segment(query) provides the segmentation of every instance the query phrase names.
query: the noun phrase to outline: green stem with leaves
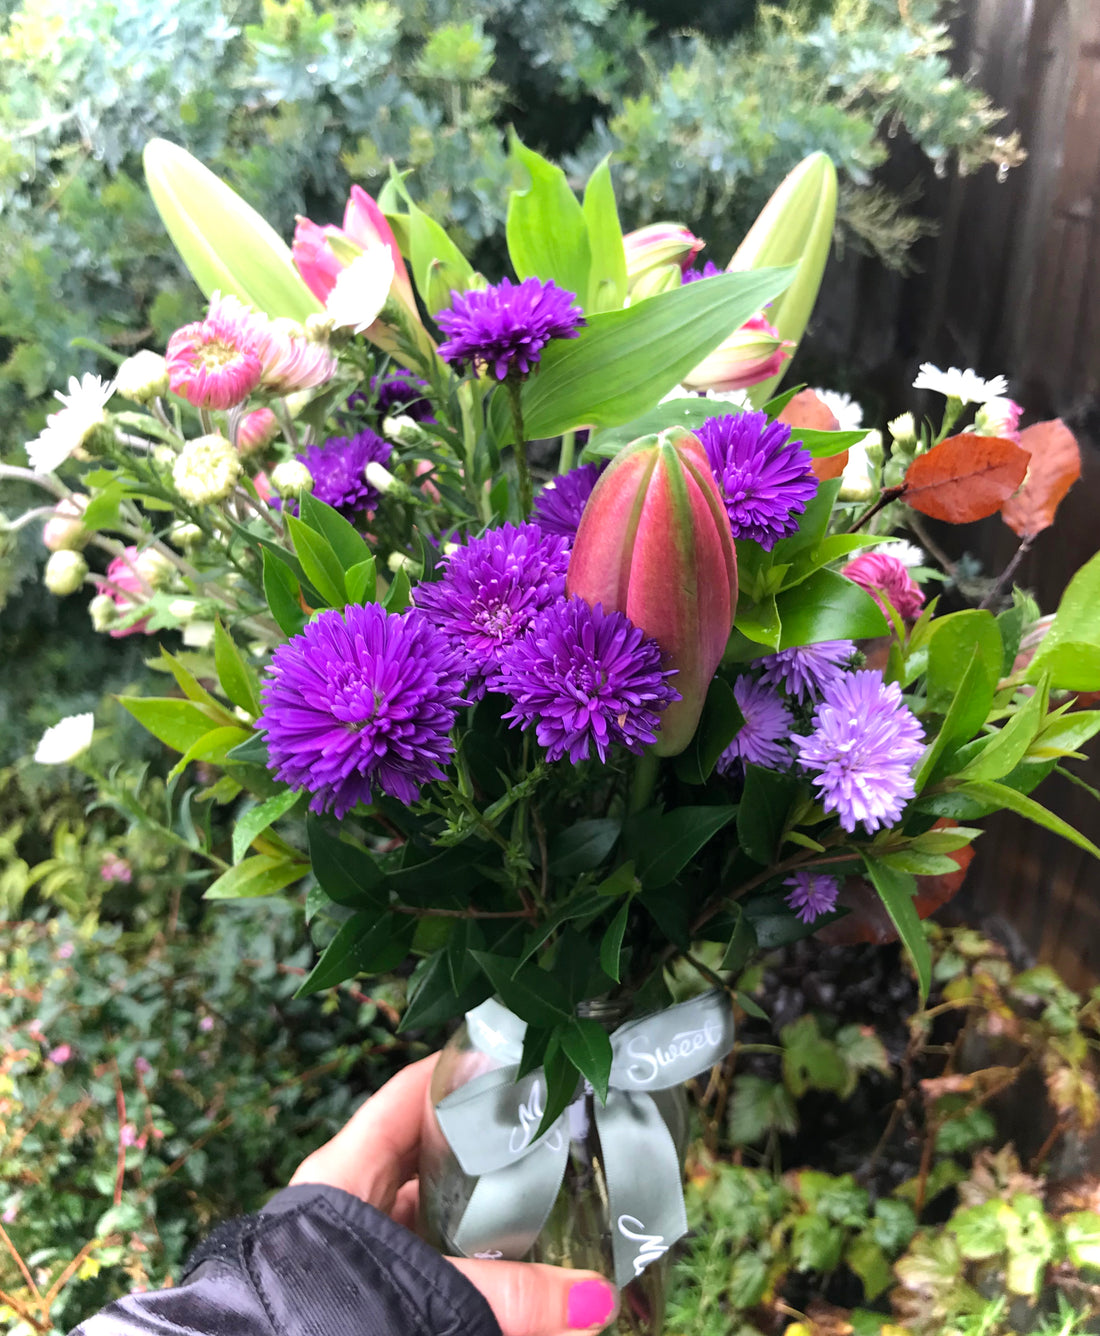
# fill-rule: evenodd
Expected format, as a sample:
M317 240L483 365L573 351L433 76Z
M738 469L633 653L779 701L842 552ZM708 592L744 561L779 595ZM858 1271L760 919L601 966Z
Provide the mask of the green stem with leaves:
M522 380L509 375L505 381L513 423L515 438L514 452L521 512L524 519L529 515L533 504L533 486L526 453L527 439L523 418L521 398Z

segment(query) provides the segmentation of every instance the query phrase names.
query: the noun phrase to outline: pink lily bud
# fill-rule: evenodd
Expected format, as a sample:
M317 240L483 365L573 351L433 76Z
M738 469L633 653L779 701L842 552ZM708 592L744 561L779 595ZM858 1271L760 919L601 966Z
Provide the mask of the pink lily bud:
M329 244L325 229L300 215L297 219L291 250L293 261L306 285L318 300L324 304L335 283L336 278L345 266L337 257Z
M597 482L583 512L568 568L567 591L607 610L619 610L660 645L677 676L670 680L682 697L665 709L654 750L662 756L682 752L695 733L707 690L726 648L736 609L738 589L737 564L728 518L702 444L691 434L678 428L639 439L616 457Z
M777 331L761 313L747 321L691 371L682 383L689 389L725 391L743 389L774 377L791 354L795 344L780 338Z
M632 288L635 281L651 270L675 263L683 270L689 266L696 255L703 249L705 242L695 236L684 226L668 222L650 224L623 236L629 284Z

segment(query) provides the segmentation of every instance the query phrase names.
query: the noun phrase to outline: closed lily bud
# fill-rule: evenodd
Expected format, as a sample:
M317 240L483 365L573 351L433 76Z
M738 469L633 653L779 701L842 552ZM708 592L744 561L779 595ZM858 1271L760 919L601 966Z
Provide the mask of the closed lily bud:
M680 287L682 282L680 265L673 263L650 269L631 282L629 292L629 299L632 304L649 297L656 296Z
M676 264L682 270L688 267L696 255L703 249L705 242L695 236L685 227L676 223L662 222L649 225L624 235L623 240L626 258L628 281L632 296L635 282L655 269L662 269L671 264Z
M776 330L762 314L749 319L685 377L683 383L688 389L722 391L741 390L776 376L793 349L794 344L780 338Z
M708 688L726 648L736 609L738 585L736 560L729 520L702 444L691 434L678 427L638 440L616 457L597 482L582 514L567 573L567 592L607 611L618 610L662 646L668 667L677 670L670 682L682 696L665 709L654 750L662 756L683 752L696 730Z

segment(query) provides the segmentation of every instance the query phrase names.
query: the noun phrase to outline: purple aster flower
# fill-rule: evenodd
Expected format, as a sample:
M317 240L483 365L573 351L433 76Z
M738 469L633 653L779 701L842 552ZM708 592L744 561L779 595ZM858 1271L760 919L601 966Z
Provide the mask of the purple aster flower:
M462 371L469 365L489 367L498 380L503 380L511 373L527 374L540 359L543 348L553 338L574 338L585 320L573 294L548 281L532 277L515 286L506 278L484 290L453 294L451 307L439 312L435 319L448 338L438 346L439 356Z
M262 693L264 709L257 726L265 731L270 769L289 786L312 793L311 811L333 810L340 817L361 802L370 803L375 792L388 793L407 805L416 801L422 784L445 777L442 767L454 754L450 734L462 696L461 658L419 611L390 615L375 603L322 612L303 632L275 650Z
M701 269L694 267L689 267L682 272L682 284L685 284L720 275L725 272L713 262L708 260Z
M811 468L811 456L799 441L790 441L790 427L777 421L769 423L763 411L710 418L697 431L721 490L734 537L755 540L766 551L772 550L777 540L795 533L798 527L796 519L816 493L817 483Z
M842 675L827 685L813 719L814 733L792 738L803 768L818 772L814 780L825 810L838 813L842 827L851 833L860 822L868 834L898 821L906 802L915 795L912 771L922 754L923 729L903 702L898 683L885 684L879 671L863 670Z
M716 762L719 774L729 774L738 761L771 769L787 769L791 758L785 744L790 736L793 721L790 710L777 693L765 683L743 675L737 678L733 686L735 699L744 719L743 726Z
M377 376L371 378L371 388L374 393L374 406L380 417L387 417L396 410L418 421L434 421L431 404L426 396L428 387L427 382L405 369L398 369L383 377ZM349 405L356 400L365 401L367 396L358 391L349 398Z
M787 904L797 913L797 917L805 924L813 923L819 916L832 912L835 907L840 886L834 877L822 874L815 874L808 870L798 870L782 884L790 889L786 897Z
M559 476L541 490L536 499L533 518L544 533L563 536L571 542L575 537L582 513L598 478L606 467L607 461L581 466Z
M516 726L535 726L537 742L546 748L547 759L553 762L567 755L574 764L588 758L593 747L602 762L613 744L620 743L636 755L655 740L661 711L680 695L666 680L675 671L662 669L661 648L619 612L605 613L599 603L593 608L576 596L545 609L535 620L524 637L513 642L502 656L500 676L494 685L513 699L513 707L502 716Z
M772 685L784 687L788 694L798 701L815 698L820 695L824 688L842 674L856 650L854 642L847 640L834 640L785 650L759 660L759 666L763 668L761 680Z
M477 699L484 694L487 682L496 674L504 648L525 632L536 615L551 604L564 598L569 555L569 542L559 535L546 534L534 523L504 525L470 541L446 558L445 573L439 581L417 585L413 593L414 602L464 658L467 676L471 679L471 698Z
M322 446L310 446L296 458L307 467L314 481L312 496L350 518L376 506L380 498L376 489L366 482L364 471L369 462L386 464L392 451L392 445L368 428L351 437L335 437L327 439Z

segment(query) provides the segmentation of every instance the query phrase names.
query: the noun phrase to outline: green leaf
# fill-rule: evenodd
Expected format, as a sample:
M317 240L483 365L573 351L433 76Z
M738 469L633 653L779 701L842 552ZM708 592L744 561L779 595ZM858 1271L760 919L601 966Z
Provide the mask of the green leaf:
M669 885L692 857L735 817L737 809L732 806L681 806L668 813L656 814L651 811L642 813L636 818L631 830L631 844L638 878L645 889L655 889Z
M608 907L606 898L597 891L582 890L562 904L534 928L517 963L517 969L525 964L553 934L563 924L577 919L594 918L602 914Z
M602 429L628 422L655 407L661 398L729 334L776 295L789 280L789 270L763 270L752 274L724 275L645 299L622 311L613 311L591 316L576 338L552 341L543 354L537 372L524 382L522 401L525 428L530 439L549 437L587 425ZM502 445L511 441L512 425L505 393L496 391L490 404L490 419L496 441Z
M300 520L288 514L285 520L297 556L308 579L315 587L328 606L338 609L344 608L346 600L343 566L328 540L315 532Z
M409 195L395 166L391 163L390 185L406 206L410 261L417 290L432 316L450 302L449 292L445 290L435 293L430 280L433 266L440 266L449 276L450 286L457 290L465 291L474 275L473 267L440 225L416 205Z
M535 277L552 280L576 296L582 304L588 297L591 256L588 227L584 212L562 170L522 143L513 131L510 136L510 158L529 179L527 190L513 189L509 194L506 222L506 238L512 266L520 280Z
M782 627L778 648L782 650L837 639L871 639L888 633L886 620L877 604L863 589L838 573L822 568L794 587L783 591L777 596L776 603Z
M997 780L1009 773L1023 760L1038 732L1047 711L1049 692L1049 675L1044 674L1037 689L998 732L994 734L973 759L958 773L963 778L976 780Z
M784 1083L793 1096L799 1100L810 1088L840 1094L847 1088L849 1080L848 1068L834 1043L822 1036L814 1015L804 1015L798 1020L784 1027L781 1032Z
M167 746L179 752L185 752L211 730L212 724L222 726L239 724L230 713L191 701L172 698L137 697L118 697L119 703L145 728Z
M574 1019L561 1033L561 1046L574 1065L593 1087L601 1101L607 1101L608 1085L613 1056L610 1038L604 1029L597 1021L590 1019Z
M721 964L720 969L738 974L744 969L756 948L757 942L755 930L751 922L740 905L734 905L733 910L735 922L732 928Z
M317 817L310 816L307 820L308 847L314 874L330 899L343 906L355 908L371 905L381 908L387 903L385 887L386 876L374 858L367 850L339 839L329 833Z
M1003 649L997 624L990 613L978 609L948 615L933 623L928 655L928 709L945 717L939 732L930 742L918 770L915 782L918 794L935 772L938 761L947 751L967 741L977 733L988 716L999 680Z
M549 872L554 875L568 877L599 867L610 854L621 834L622 822L616 818L596 818L576 822L554 838L549 849Z
M888 1258L871 1237L864 1233L856 1236L849 1244L844 1257L846 1263L862 1282L866 1299L872 1302L894 1282L894 1274Z
M622 944L629 917L630 899L626 899L622 904L603 936L600 947L600 965L606 975L617 983L621 981L621 954Z
M305 623L306 615L301 605L299 584L291 570L265 547L262 551L264 592L273 617L285 635L292 637L301 633Z
M1100 1268L1100 1213L1086 1210L1069 1213L1061 1219L1067 1248L1071 1262L1078 1267Z
M583 202L583 213L587 229L591 261L587 299L582 303L586 311L593 313L622 308L627 294L627 271L625 253L611 175L608 155L599 163L586 184Z
M159 648L162 663L165 663L183 693L192 701L211 707L216 710L224 710L224 705L202 686L197 678L181 660L167 651L162 644ZM156 667L156 663L150 663L150 667Z
M269 759L265 735L259 732L253 732L247 740L234 747L227 755L227 761L237 764L257 765L267 767Z
M730 1102L729 1127L730 1140L737 1146L748 1146L760 1140L773 1131L791 1136L798 1130L798 1113L792 1097L783 1085L752 1075L735 1076Z
M302 322L322 308L297 272L288 247L264 219L185 149L161 139L153 139L146 145L143 156L146 179L155 204L174 245L201 290L209 298L214 291L232 294L270 317L285 317Z
M911 849L907 849L879 855L880 861L886 866L896 871L911 873L915 875L940 875L957 873L960 867L955 861L943 854L925 853Z
M479 971L462 992L455 992L445 951L438 951L418 966L410 981L408 1003L398 1028L399 1033L415 1030L435 1028L473 1008L490 996L491 988Z
M846 1235L844 1229L832 1223L823 1216L815 1213L796 1217L791 1232L791 1256L794 1269L801 1271L831 1272L840 1264Z
M535 966L530 966L516 973L516 961L487 952L474 951L474 957L505 1005L530 1024L550 1027L572 1019L572 1009L557 980L554 976Z
M220 683L228 699L255 719L262 711L257 679L254 671L245 661L238 648L222 624L216 616L214 634L215 662Z
M345 573L345 583L348 602L352 604L365 604L375 601L377 580L375 559L372 555L365 560L347 569Z
M575 1097L578 1085L577 1070L562 1046L560 1040L561 1030L557 1029L551 1036L543 1061L543 1069L547 1087L546 1103L543 1117L533 1139L544 1135Z
M1100 731L1100 711L1086 711L1082 710L1047 720L1028 749L1028 758L1046 760L1077 752Z
M370 550L362 536L347 519L333 508L308 493L302 496L300 503L300 520L328 541L343 570L348 571L366 561L373 560Z
M274 894L288 885L299 880L309 872L308 865L303 862L293 861L281 856L257 855L246 859L222 874L206 891L203 898L207 900L219 900L262 897Z
M400 567L394 577L383 601L383 606L386 611L392 613L400 613L406 610L411 604L411 586L409 577L404 567Z
M355 914L343 924L295 995L299 997L310 995L361 974L380 974L393 970L405 959L416 925L415 917L384 914L380 917L375 912L361 912Z
M914 965L917 975L922 1006L926 1002L930 988L932 967L930 948L914 903L916 885L912 874L898 871L883 865L880 859L864 854L864 861L869 877L885 907Z
M742 849L749 858L763 866L768 866L777 858L780 838L786 825L788 813L801 788L799 781L791 776L771 771L750 764L745 766L745 780L742 798L737 811L738 840Z
M232 839L233 863L239 863L254 839L290 810L302 795L297 791L289 789L249 808L239 817L234 827Z
M89 501L82 518L83 527L90 531L94 531L113 528L118 522L121 503L130 493L130 488L121 480L115 479Z
M734 634L739 633L754 644L763 646L773 651L778 649L782 632L782 623L775 596L769 595L758 601L740 600L737 607Z
M1062 837L1095 857L1100 859L1100 849L1072 826L1028 796L1007 785L989 781L975 781L962 784L954 792L991 805L995 808L1007 808Z
M842 481L838 478L820 482L816 493L799 519L797 531L776 543L772 551L772 559L781 564L793 561L796 556L816 549L826 538L829 524Z
M1073 575L1062 597L1058 610L1027 671L1027 681L1036 682L1044 671L1050 670L1052 690L1100 691L1100 623L1096 611L1100 603L1100 551Z
M733 693L732 687L722 678L716 677L710 682L698 727L688 747L675 761L676 774L682 782L697 785L706 783L722 753L743 725L744 720Z
M234 748L247 742L251 736L251 731L238 725L217 727L207 732L187 749L169 773L169 781L175 779L192 761L199 760L217 763L224 763Z

